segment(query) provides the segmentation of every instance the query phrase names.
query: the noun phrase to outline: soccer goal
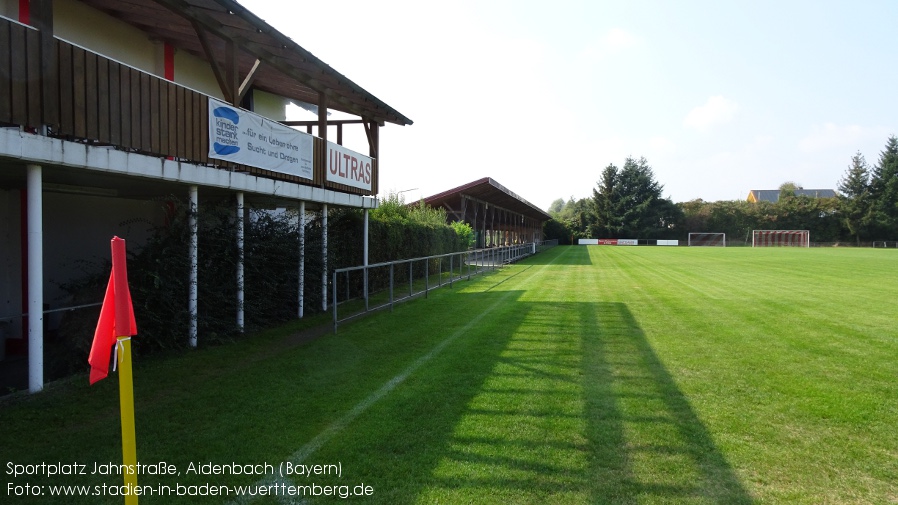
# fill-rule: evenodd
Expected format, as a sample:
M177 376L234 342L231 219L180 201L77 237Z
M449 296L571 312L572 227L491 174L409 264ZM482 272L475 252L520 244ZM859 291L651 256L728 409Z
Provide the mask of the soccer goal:
M894 241L874 241L873 243L873 247L876 248L898 248L898 242Z
M752 239L752 247L809 247L809 230L753 230Z
M688 238L688 246L709 246L726 247L726 237L725 233L689 233Z

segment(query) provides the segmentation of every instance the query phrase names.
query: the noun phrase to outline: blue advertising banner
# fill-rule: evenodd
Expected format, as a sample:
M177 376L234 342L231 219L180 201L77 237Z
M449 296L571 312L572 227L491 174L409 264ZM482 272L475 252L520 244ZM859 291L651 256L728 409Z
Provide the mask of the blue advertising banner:
M209 157L297 176L311 180L313 176L313 140L312 136L258 115L213 99L209 97Z

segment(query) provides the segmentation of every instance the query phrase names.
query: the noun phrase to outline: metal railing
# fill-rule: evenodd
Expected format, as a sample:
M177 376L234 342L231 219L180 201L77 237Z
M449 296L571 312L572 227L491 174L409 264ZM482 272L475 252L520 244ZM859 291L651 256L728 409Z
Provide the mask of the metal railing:
M422 295L427 298L429 291L448 285L451 289L454 282L496 269L547 249L557 244L557 240L481 249L359 266L335 269L332 278L332 304L334 333L340 323L367 313L389 307L391 312L395 304ZM404 278L397 281L397 271ZM340 309L344 312L341 318Z
M25 331L26 325L25 320L29 318L29 312L18 314L0 315L0 361L6 359L6 341L9 340L26 342L29 337ZM45 332L49 329L55 330L59 330L59 319L53 320L47 318L48 315L62 314L71 313L79 310L100 307L102 302L83 304L52 309L47 309L42 311L43 321Z

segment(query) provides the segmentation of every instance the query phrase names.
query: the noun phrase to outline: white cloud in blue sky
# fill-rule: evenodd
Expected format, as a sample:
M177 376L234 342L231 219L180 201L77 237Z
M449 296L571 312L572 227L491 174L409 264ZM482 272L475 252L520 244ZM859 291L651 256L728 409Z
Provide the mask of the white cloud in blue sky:
M683 122L684 126L695 129L699 131L707 131L712 128L728 123L732 121L739 109L738 104L719 95L710 97L703 105L694 108L687 114Z
M411 127L386 126L381 132L381 190L419 188L407 198L425 197L488 175L543 209L557 198L590 196L604 166L623 163L625 156L645 156L673 201L745 198L749 189L777 188L784 181L795 180L807 187L834 188L856 150L875 161L889 134L898 134L898 74L895 70L894 20L898 18L898 1L756 1L748 2L635 0L626 2L562 0L554 1L471 0L437 3L405 0L304 2L245 0L241 3L353 81L415 121ZM363 134L354 134L344 129L347 147L367 152Z

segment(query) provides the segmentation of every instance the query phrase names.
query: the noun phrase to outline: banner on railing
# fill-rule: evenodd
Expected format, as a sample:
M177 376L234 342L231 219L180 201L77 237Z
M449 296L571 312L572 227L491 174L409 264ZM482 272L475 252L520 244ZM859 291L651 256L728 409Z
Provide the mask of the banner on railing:
M313 179L313 140L312 136L258 115L209 98L209 157L301 177L307 179Z
M348 149L340 145L328 141L328 160L327 181L343 184L362 189L372 190L372 171L373 159Z

